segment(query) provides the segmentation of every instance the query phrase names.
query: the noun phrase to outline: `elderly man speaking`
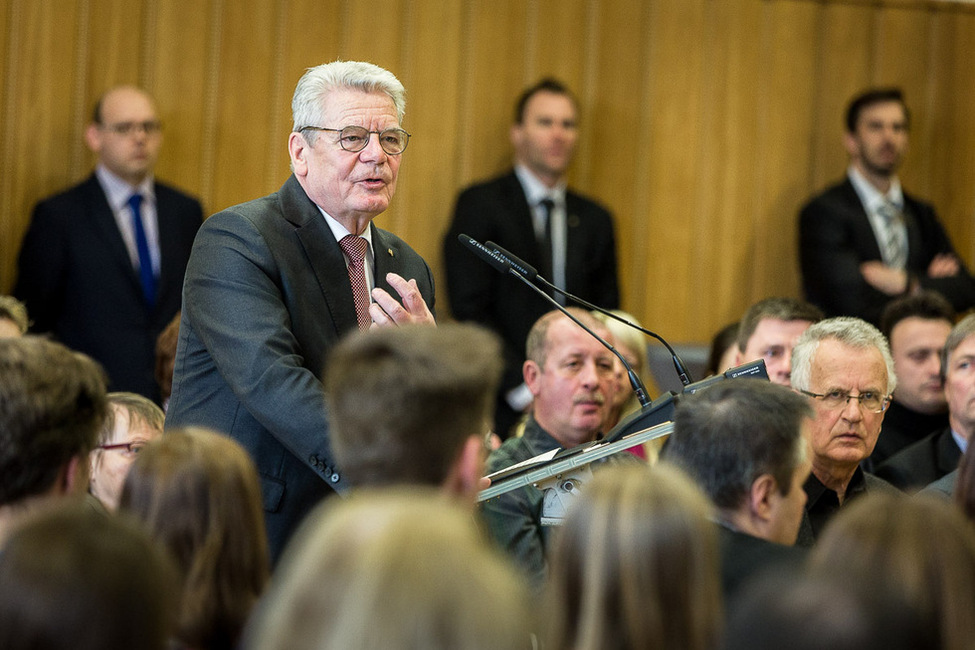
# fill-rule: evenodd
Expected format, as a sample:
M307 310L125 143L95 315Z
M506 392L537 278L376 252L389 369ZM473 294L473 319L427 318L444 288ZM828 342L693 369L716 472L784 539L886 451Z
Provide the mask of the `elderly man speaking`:
M388 207L395 190L401 159L410 137L401 125L405 108L405 88L390 72L369 63L336 61L309 69L298 82L292 101L294 127L287 141L293 173L276 193L224 210L206 220L194 244L185 279L180 335L167 426L205 425L231 435L253 455L261 477L270 548L275 558L302 517L322 498L345 487L346 481L333 461L321 377L327 353L344 333L375 324L432 323L433 279L427 263L402 240L370 223Z
M796 545L810 547L834 513L855 497L872 490L898 490L886 482L860 469L859 464L871 454L879 436L884 415L896 383L891 355L885 338L875 327L858 318L836 317L810 326L799 339L793 351L791 380L793 388L810 398L815 415L808 434L812 456L812 472L804 486L807 502Z

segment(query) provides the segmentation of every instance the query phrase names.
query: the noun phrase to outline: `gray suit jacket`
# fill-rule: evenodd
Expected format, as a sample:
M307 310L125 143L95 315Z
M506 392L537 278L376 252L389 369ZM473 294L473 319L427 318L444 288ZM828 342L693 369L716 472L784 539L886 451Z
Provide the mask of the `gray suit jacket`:
M300 520L323 497L347 487L332 458L321 378L329 349L346 333L357 329L354 301L342 252L321 213L292 175L277 193L226 209L206 220L196 239L186 273L179 343L167 427L201 425L229 434L251 453L260 474L271 555L276 558ZM422 258L397 236L372 226L377 286L395 294L384 278L389 271L416 281L427 304L433 309L434 293L432 273Z

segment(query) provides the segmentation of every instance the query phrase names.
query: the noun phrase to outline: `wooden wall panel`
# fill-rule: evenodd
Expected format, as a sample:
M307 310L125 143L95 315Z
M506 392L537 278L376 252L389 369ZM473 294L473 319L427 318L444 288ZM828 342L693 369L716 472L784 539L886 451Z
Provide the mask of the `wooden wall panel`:
M372 3L336 0L10 0L0 6L0 292L11 288L16 252L34 201L82 179L93 163L81 137L93 102L106 87L119 83L140 83L156 96L166 132L158 176L200 196L209 212L274 191L287 176L291 93L304 68L338 58L369 60L393 70L408 89L408 110L404 125L415 136L404 158L397 198L378 223L404 236L431 264L442 286L441 242L458 189L510 167L512 154L508 138L513 103L524 86L546 75L558 76L577 92L581 106L580 151L570 173L571 184L607 204L617 216L624 307L675 342L702 341L760 297L799 294L795 241L796 210L810 194L843 175L847 162L842 145L842 113L851 94L870 84L901 84L915 113L911 150L902 173L905 188L934 201L963 258L975 263L975 125L969 116L975 100L975 11L947 3L880 0L382 0ZM450 315L441 291L440 315Z

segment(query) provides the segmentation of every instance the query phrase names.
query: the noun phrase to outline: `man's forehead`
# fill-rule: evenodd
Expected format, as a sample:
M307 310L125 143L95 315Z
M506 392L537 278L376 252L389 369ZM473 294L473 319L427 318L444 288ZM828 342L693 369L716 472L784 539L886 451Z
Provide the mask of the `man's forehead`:
M875 346L859 347L850 345L836 339L828 339L821 341L814 354L811 365L811 379L823 382L854 382L864 384L875 382L883 384L887 383L887 369L882 353Z
M525 117L553 116L564 117L568 116L574 119L576 111L574 103L571 98L564 94L543 90L535 93L528 101L525 106Z
M968 336L964 339L959 344L949 355L949 361L965 356L971 356L975 355L975 333Z
M901 122L906 122L906 114L903 106L899 101L891 100L871 104L863 108L860 113L857 126L861 126L873 122L884 122L888 121Z
M323 117L327 120L338 120L360 118L364 116L374 117L378 115L387 114L396 120L397 114L393 99L386 93L379 91L371 92L354 88L336 88L329 91L324 97L321 104ZM341 126L349 125L343 122Z
M799 320L787 320L771 317L760 319L747 343L749 347L760 341L764 342L780 340L791 343L793 339L800 335L811 325L811 321Z

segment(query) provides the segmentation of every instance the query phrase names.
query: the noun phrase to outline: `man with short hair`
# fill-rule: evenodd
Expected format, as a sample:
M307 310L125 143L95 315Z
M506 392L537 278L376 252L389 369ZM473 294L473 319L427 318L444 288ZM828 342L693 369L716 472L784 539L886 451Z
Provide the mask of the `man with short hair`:
M29 326L29 322L26 307L23 303L12 296L0 295L0 338L5 338L20 337L27 333Z
M296 526L320 500L347 487L341 468L334 461L321 379L329 350L349 331L414 322L433 324L434 279L426 262L400 238L371 224L388 207L395 192L401 159L410 137L401 125L405 111L405 89L392 73L367 62L337 61L308 69L297 84L292 101L293 129L287 142L293 173L276 193L226 209L208 218L196 239L187 269L172 393L167 414L167 427L205 426L230 435L250 452L260 473L270 552L276 559Z
M89 485L90 494L109 511L116 512L124 481L137 455L145 445L163 434L165 415L161 408L149 399L134 393L114 392L107 395L108 414L100 429L96 447L90 454L91 471Z
M874 468L905 447L948 425L947 404L945 400L941 370L941 354L954 322L954 311L946 300L935 292L923 291L915 295L903 297L888 304L881 317L881 330L888 340L898 381L890 406L885 413L881 435L869 461Z
M772 297L757 302L747 310L740 321L737 341L738 349L734 365L739 365L760 359L764 360L770 382L790 387L792 350L798 337L812 324L824 318L822 312L813 305L792 298Z
M675 411L674 429L664 450L663 459L678 466L697 482L716 506L722 550L722 577L726 597L732 596L744 582L758 573L771 569L787 570L798 566L805 554L793 548L806 502L803 486L810 473L810 462L805 435L813 411L802 396L784 387L749 379L737 379L721 382L697 393L682 396Z
M537 268L541 275L561 288L608 310L620 307L613 215L595 201L568 188L567 177L579 136L579 109L577 100L567 87L553 79L544 79L525 90L518 100L510 135L515 155L514 169L501 176L466 188L458 197L452 221L443 243L447 287L453 314L458 320L478 322L500 335L504 344L505 370L495 412L497 431L504 438L531 401L530 392L524 387L522 373L526 336L533 325L551 306L513 277L502 275L476 258L458 242L458 235L465 234L481 242L492 241Z
M334 454L354 488L399 485L440 485L445 491L473 505L484 472L485 440L490 427L493 398L501 370L500 344L495 335L477 326L451 323L434 328L410 327L376 329L358 333L342 341L330 355L324 379Z
M794 347L792 362L792 386L809 398L815 413L808 435L812 457L812 473L803 486L808 498L797 541L799 546L811 546L833 515L852 499L872 490L896 490L890 484L862 470L859 464L871 454L879 436L885 411L897 383L887 342L875 327L860 319L848 317L836 317L819 322L806 330Z
M84 494L88 484L88 453L94 447L98 429L106 415L106 389L104 372L93 360L62 345L36 336L0 339L0 545L15 525L38 505L62 496Z
M877 474L899 488L912 492L922 488L956 469L975 429L975 313L963 319L952 329L945 342L941 355L941 366L944 378L944 394L947 401L949 426L937 431L906 447L891 457L877 469Z
M813 198L800 210L799 249L803 284L806 298L824 310L828 316L857 316L877 324L883 308L891 299L923 289L939 291L959 313L975 305L975 280L961 262L932 206L902 191L897 173L907 149L910 117L902 92L896 88L869 89L853 99L847 109L844 142L851 161L846 179Z
M154 179L154 169L162 144L162 128L154 101L143 89L123 85L104 92L95 106L93 117L85 132L86 143L98 160L94 173L82 183L37 204L20 250L15 295L26 303L34 333L50 333L67 346L91 356L105 368L112 390L134 392L160 402L159 390L154 377L156 339L180 307L184 275L194 238L204 216L198 200Z
M507 439L488 459L488 472L495 472L554 449L572 447L595 440L612 400L615 381L615 357L589 334L559 311L551 311L537 321L528 335L526 360L523 369L525 381L534 398L523 436ZM549 528L541 525L543 499L541 489L527 485L482 503L482 512L490 534L517 562L536 587L544 581ZM604 326L587 312L571 307L570 312L586 325L605 338L609 336Z

